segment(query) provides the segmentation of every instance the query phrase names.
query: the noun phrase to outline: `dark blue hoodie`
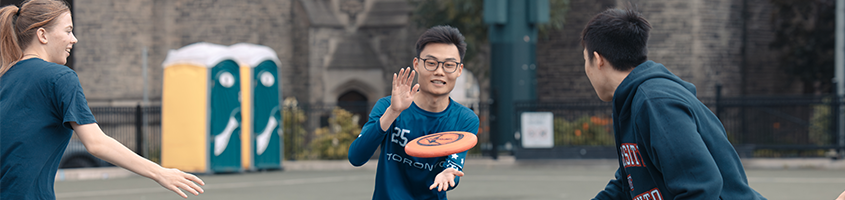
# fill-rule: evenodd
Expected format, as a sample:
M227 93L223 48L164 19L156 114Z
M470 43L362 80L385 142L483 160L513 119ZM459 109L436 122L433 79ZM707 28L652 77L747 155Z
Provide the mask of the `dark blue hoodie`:
M743 167L736 152L728 140L722 123L711 111L696 98L694 85L684 81L670 72L661 64L651 61L647 61L633 69L616 89L613 98L613 123L619 156L619 166L614 179L594 198L599 200L623 199L646 200L694 199L709 200L719 199L756 200L765 198L749 187Z

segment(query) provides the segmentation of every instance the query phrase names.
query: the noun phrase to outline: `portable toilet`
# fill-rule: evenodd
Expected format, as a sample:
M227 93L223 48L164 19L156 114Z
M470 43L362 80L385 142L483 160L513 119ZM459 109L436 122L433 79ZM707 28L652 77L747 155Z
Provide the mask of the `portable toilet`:
M161 161L162 166L176 168L185 171L200 173L241 172L241 133L240 74L239 67L226 46L207 43L195 43L176 50L171 50L163 63L164 73L162 104L162 144Z
M241 67L244 87L242 105L245 113L249 113L248 122L244 121L245 129L251 130L249 135L251 139L249 145L253 148L248 148L253 162L252 169L263 170L281 169L283 157L282 148L282 119L283 115L280 102L282 94L280 90L279 71L280 63L275 51L268 47L260 45L244 43L239 43L229 47Z

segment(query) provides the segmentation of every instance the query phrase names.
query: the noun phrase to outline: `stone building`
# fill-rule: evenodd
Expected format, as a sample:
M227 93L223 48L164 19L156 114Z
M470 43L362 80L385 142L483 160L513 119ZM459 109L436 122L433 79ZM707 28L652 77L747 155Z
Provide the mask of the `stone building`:
M282 63L284 91L302 102L319 103L333 103L349 91L372 101L387 94L386 74L409 64L413 54L413 44L420 30L408 20L412 8L403 0L262 0L240 1L206 0L139 0L117 1L72 0L75 32L80 41L75 47L72 66L78 71L89 100L93 102L137 101L141 98L144 82L141 77L142 49L148 48L148 91L153 100L159 99L161 92L161 63L169 50L197 42L208 42L226 45L243 42L265 45L277 51ZM667 66L675 73L698 86L700 96L713 96L716 83L723 85L725 94L793 93L800 87L790 81L774 81L786 76L771 69L776 54L767 48L774 36L770 24L771 6L767 0L697 0L685 1L663 0L635 0L629 2L643 13L653 26L650 43L650 58ZM544 36L538 44L538 91L541 101L552 101L576 98L594 98L582 70L583 61L578 37L583 26L592 16L604 9L630 4L621 0L572 0L564 29ZM12 0L3 0L4 4L19 2Z
M158 102L161 97L162 73L161 64L169 50L198 42L206 42L227 45L243 42L268 46L276 51L281 61L282 83L285 96L294 97L305 103L332 104L345 99L372 101L389 94L388 74L410 64L413 57L413 45L420 31L409 23L410 6L403 0L263 0L241 1L205 0L138 0L118 1L68 0L72 8L75 25L75 34L79 41L74 48L69 66L77 71L90 103L98 105L134 105L142 99L145 83L151 102ZM143 80L144 49L147 50L147 81ZM2 4L20 3L22 0L3 0Z
M415 42L419 33L409 23L410 6L403 0L382 0L378 1L350 0L339 1L319 0L315 1L294 1L292 8L294 25L292 32L294 39L294 48L293 71L298 79L293 86L293 95L302 102L321 105L338 105L366 117L370 109L353 103L363 101L373 103L380 98L390 94L390 75L403 67L411 65Z
M141 100L144 90L142 50L146 48L148 53L147 66L147 91L152 102L157 102L161 99L162 79L162 63L169 50L198 42L206 42L227 45L243 42L264 45L272 48L278 53L282 69L282 86L289 86L296 81L291 62L293 55L293 45L291 17L292 1L210 1L176 0L85 1L77 0L72 2L75 27L75 34L80 41L74 47L73 55L75 62L73 66L79 75L81 83L91 104L129 104L133 105Z
M303 105L339 105L364 116L368 113L368 105L389 94L389 74L411 64L414 50L413 45L420 31L408 21L411 9L405 0L263 0L241 1L209 0L139 0L117 1L74 0L70 2L75 23L75 34L80 41L75 45L69 66L76 70L91 106L133 106L140 103L146 90L151 106L160 104L162 89L162 62L170 50L199 42L206 42L227 45L244 42L268 46L277 52L281 64L281 87L285 97L294 97ZM146 81L142 74L146 63ZM21 1L4 1L4 5ZM342 103L362 101L370 103Z
M307 132L327 125L328 109L338 105L361 116L359 123L364 123L370 108L380 98L390 94L391 74L411 64L415 52L414 43L423 30L409 20L413 9L407 0L129 0L113 1L91 0L67 0L72 8L75 27L74 33L80 41L74 47L68 66L76 70L91 107L126 107L141 104L146 91L151 106L161 105L163 70L161 65L169 50L200 42L221 44L250 43L267 46L275 50L280 61L280 83L285 98L295 97L301 106L311 106L306 126ZM773 10L770 0L569 0L569 10L566 14L564 28L539 37L536 48L536 91L539 102L599 101L584 72L584 62L579 37L584 25L596 14L608 8L631 6L643 13L653 27L649 44L649 59L662 64L683 79L696 85L698 98L714 98L717 94L716 86L722 86L722 96L745 96L802 93L803 83L775 68L778 52L769 48L775 36L771 21ZM473 83L469 72L464 75L470 81L455 88L468 90L460 92L486 101L490 83ZM113 135L136 135L135 123L102 127ZM479 110L481 122L481 142L489 141L489 111ZM124 144L137 144L132 137L116 138ZM0 0L0 5L19 3L24 0ZM749 127L745 124L726 123L726 127ZM480 80L489 80L486 74L479 74ZM482 143L482 149L490 149L490 145ZM750 114L746 119L758 116ZM727 115L738 115L729 111Z
M407 0L255 0L239 1L217 0L126 0L120 1L70 0L79 43L75 45L69 65L77 71L91 105L135 105L142 100L145 88L153 105L160 101L162 91L162 62L169 50L198 42L206 42L227 45L243 42L268 46L276 51L281 62L281 82L285 97L296 97L301 104L332 105L348 101L366 101L370 104L390 93L390 74L410 65L414 52L413 45L422 30L408 20L412 10ZM699 97L713 97L716 93L715 85L723 85L723 95L730 96L765 94L800 94L801 83L774 69L776 54L767 47L774 37L770 21L772 8L768 0L630 0L570 0L570 9L566 16L565 28L540 38L537 47L537 92L540 101L598 100L583 71L582 49L579 39L581 29L592 16L605 9L625 5L633 5L645 15L653 27L649 44L649 59L662 63L682 78L696 85ZM147 79L143 78L143 49L147 49ZM17 3L21 0L2 0L2 4ZM368 110L355 110L364 115ZM483 94L490 88L480 88Z

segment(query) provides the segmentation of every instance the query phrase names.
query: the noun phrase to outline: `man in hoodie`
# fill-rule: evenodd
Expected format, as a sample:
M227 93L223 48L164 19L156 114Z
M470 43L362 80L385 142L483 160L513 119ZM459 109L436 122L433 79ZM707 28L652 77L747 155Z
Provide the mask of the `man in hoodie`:
M736 152L728 140L723 126L717 117L697 99L694 85L680 79L661 64L647 60L647 43L651 26L638 12L630 10L610 9L596 15L583 29L581 37L586 73L600 100L612 102L614 133L619 155L619 169L603 191L599 192L594 199L604 200L619 199L652 200L675 199L736 199L751 200L766 199L748 185L744 169Z

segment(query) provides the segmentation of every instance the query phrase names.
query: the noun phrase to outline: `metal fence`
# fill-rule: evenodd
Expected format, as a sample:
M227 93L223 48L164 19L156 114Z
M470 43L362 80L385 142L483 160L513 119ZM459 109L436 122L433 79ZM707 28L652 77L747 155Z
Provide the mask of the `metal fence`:
M813 95L811 96L769 96L753 97L703 98L702 102L706 105L719 117L725 128L729 139L741 157L836 157L836 151L845 148L838 144L839 136L836 130L838 109L844 103L833 95ZM512 152L519 158L616 158L612 126L609 120L611 115L611 104L604 102L587 103L583 102L559 102L555 103L519 103L515 106L518 114L522 112L554 112L554 147L549 149L529 149L518 147ZM520 123L514 122L517 128Z
M742 157L832 157L836 150L845 148L838 144L839 136L836 130L838 109L845 104L842 100L830 95L800 96L705 98L701 99L722 121L729 139ZM616 156L611 118L611 106L608 102L589 101L539 103L516 103L516 114L532 111L550 112L554 114L554 147L549 149L528 149L520 147L518 135L510 149L499 148L522 158L612 158ZM285 102L283 121L283 149L286 159L341 159L338 155L331 156L324 153L344 154L353 140L364 123L373 105L368 103L348 103L337 105L310 105ZM136 106L132 107L92 107L91 109L103 131L137 153L159 163L161 152L161 106L146 107ZM470 156L490 156L493 149L489 126L491 106L485 103L467 105L476 112L481 120L478 145L470 151ZM337 117L337 107L348 112L347 117ZM519 129L519 120L514 120L514 125ZM351 123L341 123L341 121L354 121Z
M286 101L285 109L284 130L285 140L284 144L285 158L289 160L300 159L346 159L345 153L351 143L357 136L358 132L350 133L346 132L338 133L335 129L339 130L344 128L332 126L339 126L337 122L333 122L332 118L336 120L351 120L355 122L343 126L351 124L358 125L354 128L359 131L366 122L373 105L369 103L343 103L336 105L323 105L305 104L293 105ZM468 152L470 156L478 157L482 156L482 150L490 148L488 123L489 106L485 104L466 105L477 113L481 121L478 134L479 144ZM337 148L329 151L336 152L343 152L342 157L326 155L325 149L329 148L324 140L337 138L338 142L333 142L332 146ZM336 112L338 108L353 114L352 118L340 118ZM325 136L325 132L329 132L334 135ZM378 150L373 156L378 156Z
M153 107L146 107L136 106L134 107L91 107L91 112L95 117L98 124L105 134L113 138L138 154L158 163L160 161L161 139L161 108L157 106ZM79 151L79 149L70 149L73 148L85 148L82 146L78 145L68 146L68 151ZM74 134L72 140L78 140L78 136Z
M757 97L739 97L712 99L705 101L720 118L726 130L729 139L735 146L738 153L744 157L820 157L833 156L837 149L843 148L838 143L839 135L836 129L837 115L835 114L843 103L833 95L815 95L813 96L779 96Z
M516 145L511 152L519 159L571 158L616 158L616 153L612 125L612 112L610 103L592 100L585 100L581 101L535 103L531 102L521 102L514 104L516 119L520 119L520 115L525 112L549 112L553 114L553 148L526 148L520 145L523 133L514 136ZM521 120L514 120L514 126L519 132L522 128Z

